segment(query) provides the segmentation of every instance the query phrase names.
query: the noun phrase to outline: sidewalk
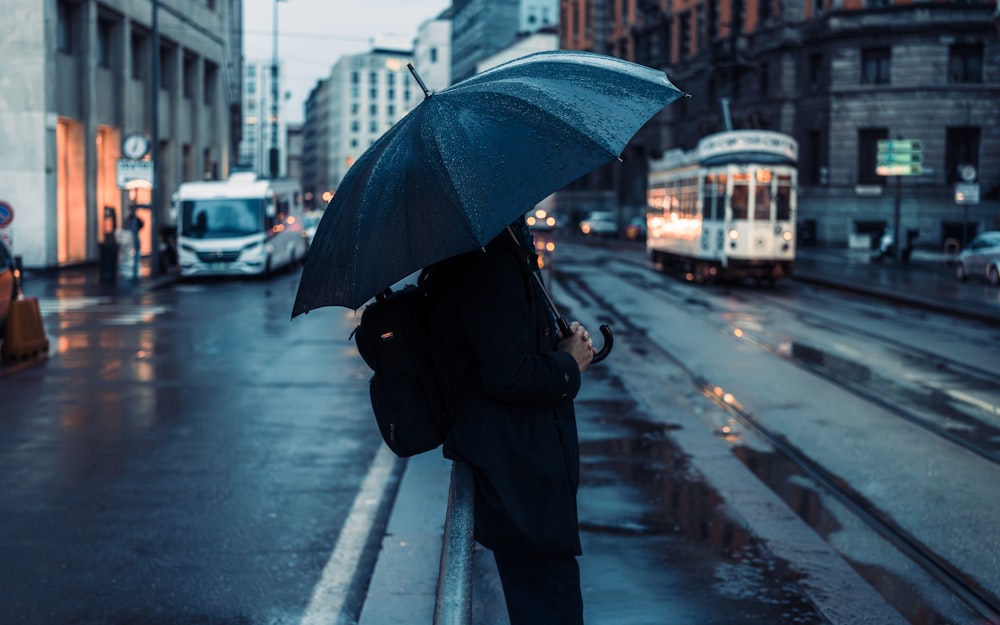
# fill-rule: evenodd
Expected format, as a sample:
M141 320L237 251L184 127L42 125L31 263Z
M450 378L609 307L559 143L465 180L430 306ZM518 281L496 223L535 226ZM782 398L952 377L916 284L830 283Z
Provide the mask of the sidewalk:
M989 323L1000 323L1000 289L988 286L984 280L971 279L965 283L958 282L949 256L915 248L908 263L898 263L888 260L879 263L871 263L869 250L854 250L843 248L799 248L793 275L794 279L890 300L934 311L978 320Z

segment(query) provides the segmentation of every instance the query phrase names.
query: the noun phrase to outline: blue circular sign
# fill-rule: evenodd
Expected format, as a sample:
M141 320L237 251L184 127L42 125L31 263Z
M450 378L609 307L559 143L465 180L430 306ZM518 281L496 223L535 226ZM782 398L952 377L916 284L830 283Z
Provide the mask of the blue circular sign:
M0 201L0 228L6 228L13 221L14 213L13 208L7 203L3 201Z

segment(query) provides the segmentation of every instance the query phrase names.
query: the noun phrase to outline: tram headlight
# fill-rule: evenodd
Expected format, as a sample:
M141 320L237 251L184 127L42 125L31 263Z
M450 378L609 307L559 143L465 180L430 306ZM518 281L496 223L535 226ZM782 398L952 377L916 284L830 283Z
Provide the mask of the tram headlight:
M733 228L728 231L728 238L734 241L738 239L739 237L739 232L737 229Z
M792 233L790 231L786 231L782 234L782 238L786 241L791 241L793 237Z

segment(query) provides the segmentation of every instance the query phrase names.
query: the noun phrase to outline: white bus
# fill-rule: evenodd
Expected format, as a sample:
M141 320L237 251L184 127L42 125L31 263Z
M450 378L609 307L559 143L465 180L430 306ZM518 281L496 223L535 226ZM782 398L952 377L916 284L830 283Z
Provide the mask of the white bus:
M790 275L794 264L797 191L797 143L792 137L772 131L738 130L724 132L704 137L692 152L671 151L651 163L648 189L647 250L657 267L676 272L692 280L703 281L718 278L751 278L770 284L780 277Z
M279 268L294 265L304 260L310 244L303 227L304 210L302 193L298 182L285 179L260 179L252 172L233 173L227 181L183 182L173 196L173 209L177 224L178 263L181 277L217 275L266 275Z

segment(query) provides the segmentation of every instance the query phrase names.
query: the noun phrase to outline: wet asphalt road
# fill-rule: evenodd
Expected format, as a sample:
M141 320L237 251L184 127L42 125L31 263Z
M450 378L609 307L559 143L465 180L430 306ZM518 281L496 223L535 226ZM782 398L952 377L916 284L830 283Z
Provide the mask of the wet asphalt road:
M70 278L39 294L52 349L48 362L0 379L0 548L7 555L0 565L0 623L300 623L380 442L367 410L367 371L347 338L357 319L351 312L328 308L288 322L298 271L268 280L230 280L179 284L155 291L112 290L104 295ZM646 344L647 336L684 336L682 355L701 371L721 372L720 335L738 326L762 341L776 328L831 353L845 347L844 332L830 332L800 311L776 320L764 313L781 304L744 291L699 290L664 279L665 291L681 298L676 309L655 297L661 278L610 272L606 257L562 268L583 277L559 282L566 314L614 323L621 340L608 366L591 369L578 403L583 461L580 501L585 557L581 560L588 623L823 623L829 618L829 605L816 606L817 587L852 587L830 552L808 551L815 565L804 572L796 554L773 540L789 519L765 519L763 535L738 497L770 507L760 487L730 465L715 472L704 460L718 457L735 440L737 453L761 450L748 433L722 433L712 425L729 423L682 374ZM779 482L799 484L799 501L830 517L841 542L860 536L815 489L778 467ZM344 614L357 614L375 554L369 549L356 564L357 581L345 599ZM504 622L489 576L479 589L478 623ZM635 314L629 322L606 311L579 284L597 276L591 286ZM853 310L858 320L893 327L893 309L865 303ZM774 406L804 404L827 383L814 383ZM758 371L739 371L744 354L733 373L765 388L781 385ZM954 349L954 336L932 332L914 327L929 342ZM966 348L974 359L993 352L973 342ZM884 363L884 353L855 355L857 360ZM758 400L751 391L727 384L743 400ZM846 552L872 569L864 554ZM693 328L697 318L718 328ZM818 294L807 290L801 297L812 303ZM637 284L649 296L635 301ZM763 413L774 407L748 401ZM908 619L914 623L961 622Z
M328 558L360 482L381 442L367 412L366 374L349 352L346 338L355 324L350 313L327 314L320 323L289 323L289 305L297 277L285 274L270 281L247 280L185 284L145 294L128 293L94 297L68 283L40 302L52 347L49 361L0 380L0 607L0 622L7 624L297 623Z

